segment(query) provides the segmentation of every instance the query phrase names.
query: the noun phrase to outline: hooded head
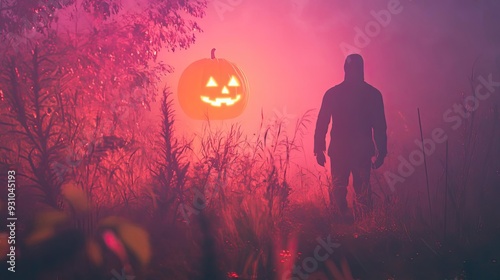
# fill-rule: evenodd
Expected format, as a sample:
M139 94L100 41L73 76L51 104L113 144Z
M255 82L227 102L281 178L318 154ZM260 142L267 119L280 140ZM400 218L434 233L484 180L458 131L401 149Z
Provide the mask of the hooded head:
M364 64L362 56L358 54L352 54L348 56L347 57L344 64L345 76L345 81L354 82L360 82L364 81Z

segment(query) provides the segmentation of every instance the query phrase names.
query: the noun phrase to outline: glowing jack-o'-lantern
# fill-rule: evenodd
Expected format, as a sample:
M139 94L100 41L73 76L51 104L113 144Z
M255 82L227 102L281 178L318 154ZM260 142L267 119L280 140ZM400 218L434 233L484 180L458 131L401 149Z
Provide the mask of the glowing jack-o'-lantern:
M246 78L241 70L233 63L225 59L215 58L215 49L212 49L211 58L198 60L191 64L185 69L180 78L178 88L178 96L181 107L188 116L195 119L203 119L218 120L234 118L240 115L245 109L248 99L249 92Z

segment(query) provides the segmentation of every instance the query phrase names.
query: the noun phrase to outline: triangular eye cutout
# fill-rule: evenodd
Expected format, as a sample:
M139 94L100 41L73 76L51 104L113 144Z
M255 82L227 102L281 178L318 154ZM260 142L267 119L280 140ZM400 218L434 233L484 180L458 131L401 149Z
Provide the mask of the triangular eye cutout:
M208 83L207 81L206 87L216 87L218 86L216 82L213 77L210 77Z
M228 84L228 86L232 87L236 87L240 86L240 85L236 78L234 77L236 76L231 76L231 78Z

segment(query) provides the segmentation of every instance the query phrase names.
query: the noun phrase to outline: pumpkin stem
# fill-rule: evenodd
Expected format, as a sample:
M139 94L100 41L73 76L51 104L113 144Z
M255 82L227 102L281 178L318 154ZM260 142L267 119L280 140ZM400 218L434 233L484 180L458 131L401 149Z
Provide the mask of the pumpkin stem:
M215 50L217 49L213 48L211 51L211 59L215 59Z

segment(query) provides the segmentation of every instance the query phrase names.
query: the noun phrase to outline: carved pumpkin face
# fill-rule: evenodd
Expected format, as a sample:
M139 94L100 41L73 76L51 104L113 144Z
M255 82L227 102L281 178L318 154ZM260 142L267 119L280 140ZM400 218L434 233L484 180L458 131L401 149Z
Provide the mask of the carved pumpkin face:
M215 58L215 49L212 49L212 59L202 59L195 62L190 65L185 69L180 78L178 88L178 96L181 107L188 116L194 119L203 119L218 120L234 118L240 115L245 109L248 99L248 86L247 81L242 71L234 64L224 59Z

